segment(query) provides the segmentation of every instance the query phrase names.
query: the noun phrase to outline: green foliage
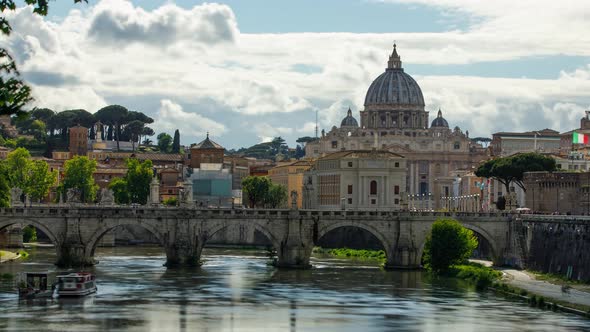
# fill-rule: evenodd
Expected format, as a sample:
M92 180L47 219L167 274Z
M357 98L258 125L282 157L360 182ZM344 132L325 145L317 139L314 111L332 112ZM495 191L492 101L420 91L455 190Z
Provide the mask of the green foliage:
M165 199L162 203L167 206L174 206L178 205L178 201L176 197L172 197Z
M248 176L242 180L242 187L243 193L246 198L248 203L251 208L257 207L261 207L265 203L268 192L271 186L271 181L267 177L253 176Z
M130 202L129 195L127 188L127 183L125 179L121 178L114 178L109 185L109 190L110 188L113 192L115 203L120 204L127 204Z
M0 163L0 207L9 207L10 205L10 188L8 182L7 171L5 166L4 163Z
M472 281L476 284L476 288L480 290L486 289L494 283L495 281L501 279L502 273L491 268L483 266L484 265L474 263L470 263L465 265L455 265L451 267L447 273L447 275L458 277L458 278Z
M119 105L109 105L99 110L94 114L95 118L99 120L104 124L109 126L109 135L111 140L114 127L114 132L115 138L117 142L117 151L119 151L119 144L121 137L121 124L126 123L129 112L127 108Z
M23 148L18 148L7 155L6 161L4 162L5 172L7 179L9 188L16 187L22 189L24 194L28 194L32 200L40 200L48 194L51 187L55 184L57 177L57 171L50 172L47 162L40 160L32 160L29 152Z
M514 183L526 191L522 180L525 172L540 171L547 171L551 172L556 170L556 163L554 159L537 153L520 153L512 156L488 160L476 170L475 175L480 177L493 178L504 184L507 192L509 192L510 183Z
M153 175L152 169L153 165L151 161L147 160L142 162L136 159L128 159L126 162L128 170L124 178L114 179L109 186L109 187L113 192L116 203L121 204L135 203L142 204L146 204L149 196L149 185Z
M64 177L58 189L66 198L68 189L73 188L80 192L80 197L82 202L92 202L95 200L98 187L95 183L93 176L97 164L96 161L88 159L86 156L74 156L74 158L66 161L64 165Z
M179 153L180 151L180 134L178 129L176 129L174 133L174 136L172 146L172 153Z
M29 225L23 228L23 242L27 243L36 242L37 240L37 231L35 227Z
M287 190L284 186L279 184L275 184L271 182L271 184L265 197L264 202L267 207L274 208L278 208L283 207L287 203L288 195Z
M128 169L125 179L127 183L127 188L130 202L133 203L146 204L149 196L149 188L150 182L153 176L153 165L151 160L148 160L141 162L136 159L129 159L126 161Z
M345 258L351 258L362 259L377 260L382 262L386 262L386 253L382 250L373 250L355 249L343 248L329 249L318 247L314 247L311 253L323 255L328 255Z
M164 153L168 153L171 152L173 138L169 135L166 133L160 133L157 137L157 144L160 151Z
M434 221L431 232L427 237L424 249L424 262L426 267L437 273L444 273L453 265L457 265L465 262L471 255L474 249L476 249L478 244L477 239L472 231L459 224L459 222L453 219L441 219Z

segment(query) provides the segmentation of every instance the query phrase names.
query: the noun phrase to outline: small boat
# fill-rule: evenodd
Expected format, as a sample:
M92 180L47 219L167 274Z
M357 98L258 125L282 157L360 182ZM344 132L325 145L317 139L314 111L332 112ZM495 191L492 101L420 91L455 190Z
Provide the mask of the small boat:
M48 273L44 272L24 272L19 274L17 282L18 291L19 297L24 298L30 299L35 298L52 298L54 291L53 287L48 288Z
M71 274L57 276L57 292L58 296L62 297L67 296L85 296L96 292L97 290L95 278L93 274L85 272L81 272L77 273L69 273Z

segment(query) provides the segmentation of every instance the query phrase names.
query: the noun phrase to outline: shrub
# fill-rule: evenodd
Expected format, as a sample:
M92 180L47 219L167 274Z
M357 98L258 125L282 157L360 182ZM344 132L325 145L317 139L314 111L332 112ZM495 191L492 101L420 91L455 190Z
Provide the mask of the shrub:
M28 243L37 241L37 235L36 228L32 226L27 226L23 228L23 242Z
M161 202L165 205L170 206L176 206L178 202L177 198L175 197L171 197L166 199Z
M424 252L424 261L427 267L437 273L447 271L451 265L457 265L466 261L471 255L474 249L477 248L478 242L472 231L459 224L459 222L453 219L439 219L433 223L431 232L427 237Z

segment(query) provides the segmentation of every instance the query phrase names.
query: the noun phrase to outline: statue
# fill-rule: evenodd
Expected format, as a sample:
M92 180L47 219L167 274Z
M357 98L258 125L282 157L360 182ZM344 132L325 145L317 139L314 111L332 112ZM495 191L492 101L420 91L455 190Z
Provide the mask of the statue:
M17 187L13 187L10 191L11 199L11 206L21 206L22 204L21 197L23 190Z
M25 194L25 206L29 206L30 208L31 204L31 199L29 195L30 194Z
M66 195L67 199L67 202L71 204L76 203L80 203L80 199L79 190L75 188L69 188L67 191Z
M298 202L298 193L296 190L292 190L290 194L291 198L291 207L294 211L295 210L298 208L297 200Z
M100 204L103 205L111 205L115 203L114 198L113 191L107 188L102 188L101 191L101 197Z

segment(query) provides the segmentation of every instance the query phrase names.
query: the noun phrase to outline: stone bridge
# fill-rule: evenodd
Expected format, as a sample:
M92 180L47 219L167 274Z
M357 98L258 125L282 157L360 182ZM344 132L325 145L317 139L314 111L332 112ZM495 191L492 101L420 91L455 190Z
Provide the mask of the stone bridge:
M138 207L62 206L43 206L6 208L0 209L0 229L16 224L31 225L43 231L54 243L57 253L57 265L66 266L95 265L94 254L97 244L103 235L119 226L128 225L141 226L153 234L165 249L167 266L198 265L203 247L218 232L227 228L239 231L240 228L253 227L267 237L277 251L277 263L278 267L305 268L310 266L310 256L315 243L330 231L343 227L355 227L368 231L380 241L387 255L386 268L419 268L426 236L435 220L441 217L453 217L487 241L495 264L518 263L518 253L515 249L511 214L478 213L359 211L274 210L172 208L142 206Z

